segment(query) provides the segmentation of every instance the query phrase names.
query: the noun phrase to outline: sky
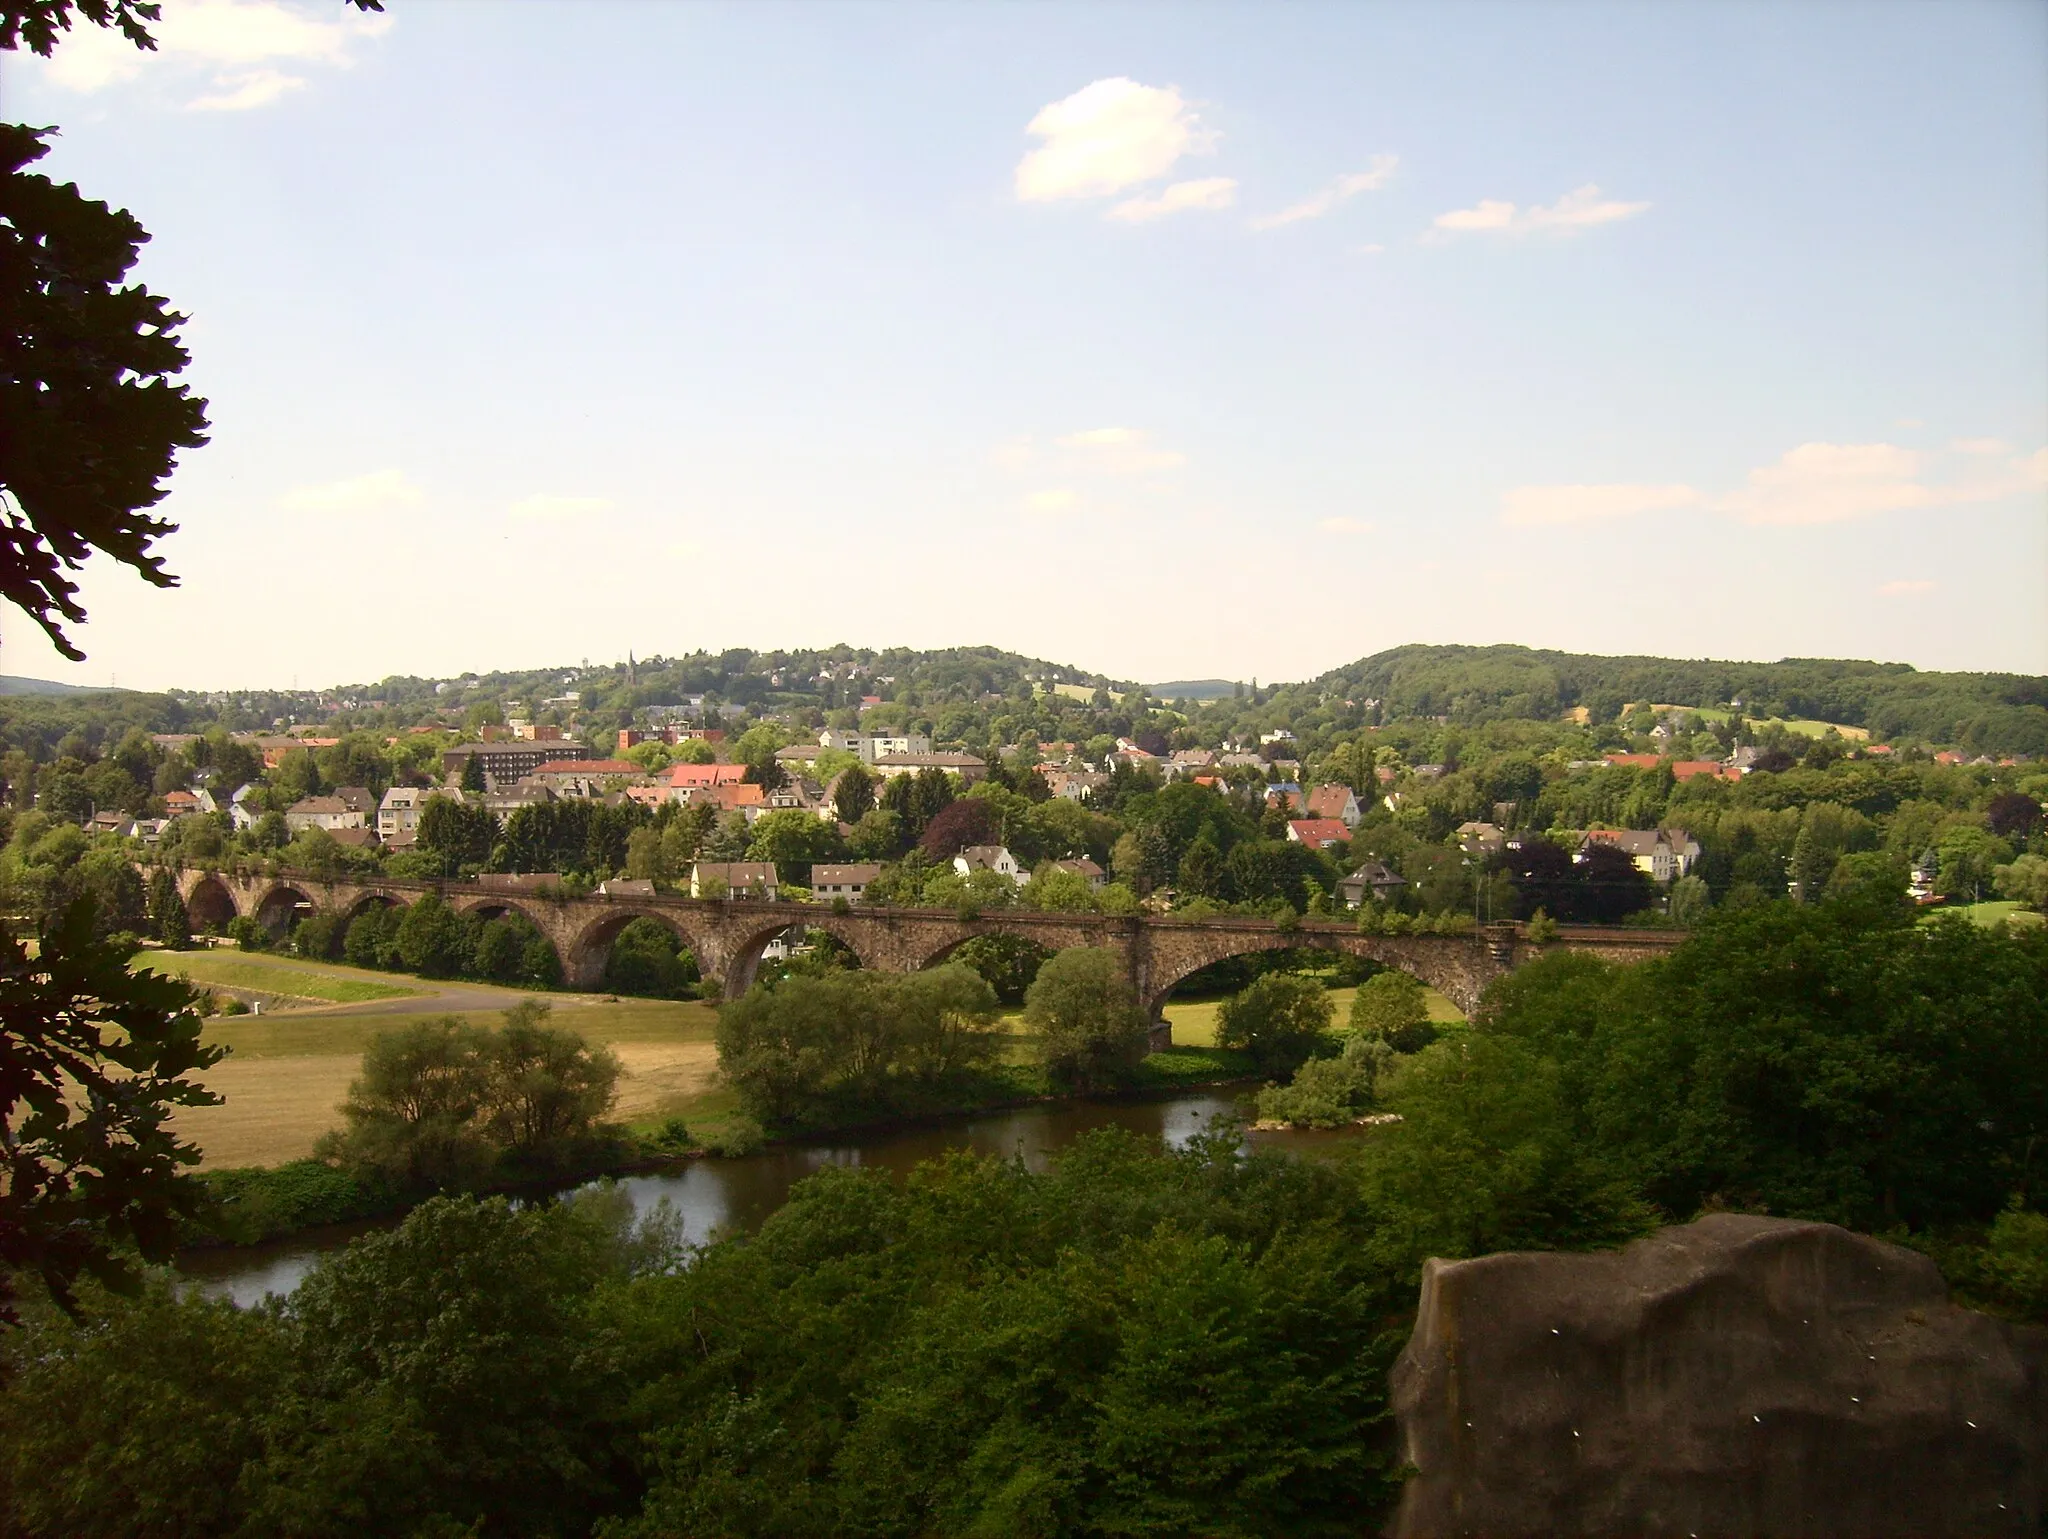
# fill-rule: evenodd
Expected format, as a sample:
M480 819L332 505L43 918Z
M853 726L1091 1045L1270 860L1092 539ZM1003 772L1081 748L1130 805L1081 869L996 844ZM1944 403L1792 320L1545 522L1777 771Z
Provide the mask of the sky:
M382 17L319 0L166 0L154 56L87 28L45 60L0 55L0 111L63 130L41 168L136 214L153 234L138 274L182 310L212 442L183 456L167 500L169 593L95 560L84 575L86 663L67 665L15 611L0 612L0 673L142 688L304 687L748 646L992 644L1129 679L1303 678L1401 642L1515 642L1574 650L1733 658L1872 657L1930 667L2048 672L2048 7L2026 0L1835 4L823 4L390 0Z

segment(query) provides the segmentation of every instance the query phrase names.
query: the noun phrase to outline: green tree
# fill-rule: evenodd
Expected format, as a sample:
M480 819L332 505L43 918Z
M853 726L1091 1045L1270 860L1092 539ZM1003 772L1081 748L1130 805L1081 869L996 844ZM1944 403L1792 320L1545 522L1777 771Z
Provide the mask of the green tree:
M408 1187L441 1190L472 1188L486 1178L495 1154L477 1123L490 1097L490 1032L450 1016L373 1036L363 1056L361 1070L341 1107L344 1129L324 1136L319 1153L353 1166L374 1170Z
M468 869L480 869L489 863L498 831L495 817L486 808L447 795L428 796L421 810L416 834L417 848L436 857L443 875L454 876Z
M167 1261L178 1238L180 1221L201 1212L204 1192L183 1168L198 1163L197 1149L176 1137L169 1124L177 1109L219 1103L193 1076L216 1063L226 1050L204 1044L191 988L159 974L129 971L124 955L94 937L91 905L74 904L43 936L36 957L12 937L0 941L0 1144L7 1176L0 1190L0 1322L13 1320L13 1277L34 1274L57 1301L69 1305L75 1280L85 1274L120 1292L138 1285L129 1252L150 1263Z
M840 853L840 841L836 826L804 810L791 808L767 812L754 821L745 857L750 860L775 862L781 881L799 884L808 884L812 864L830 859Z
M430 978L457 977L468 971L473 960L469 952L468 939L461 918L448 908L437 894L430 891L405 910L396 927L392 948L406 969Z
M529 1158L563 1146L593 1130L613 1106L623 1066L610 1048L591 1048L579 1034L549 1025L550 1003L529 998L505 1013L505 1024L495 1035L489 1049L488 1130L498 1143Z
M613 941L605 966L605 987L613 992L653 998L690 998L700 974L693 954L682 947L675 934L658 920L644 917L628 921Z
M1268 973L1255 980L1249 987L1223 1003L1218 1013L1217 1042L1221 1047L1249 1052L1261 1073L1276 1076L1291 1075L1319 1051L1334 1014L1327 992L1318 980L1293 974Z
M460 789L464 794L481 796L489 789L481 757L471 752L464 759L460 780Z
M1224 856L1216 844L1205 834L1191 842L1181 860L1178 872L1179 889L1183 897L1221 898L1225 874Z
M838 820L848 825L856 825L876 807L875 778L864 766L856 763L843 770L833 784L834 807Z
M1384 1042L1399 1053L1416 1053L1436 1038L1436 1028L1430 1023L1423 985L1407 973L1391 969L1374 975L1359 987L1354 997L1348 1019L1349 1030L1360 1037Z
M2035 854L2021 854L2010 863L1994 867L1994 886L2001 896L2017 901L2037 910L2048 909L2048 858Z
M1057 1085L1080 1090L1112 1088L1129 1082L1148 1047L1149 1024L1114 953L1101 948L1070 948L1057 953L1042 965L1025 996L1025 1021L1037 1038L1037 1048L1049 1078Z
M123 283L148 235L135 218L25 169L48 153L44 130L0 124L0 289L10 319L0 337L0 431L0 595L36 620L56 648L73 661L84 658L63 629L86 621L77 586L67 575L97 551L161 588L176 584L150 547L177 526L144 512L162 500L178 451L205 443L205 403L175 380L190 360L176 333L185 318L139 285ZM56 30L32 11L23 27L12 14L5 27L8 48L21 36L38 54L50 54Z

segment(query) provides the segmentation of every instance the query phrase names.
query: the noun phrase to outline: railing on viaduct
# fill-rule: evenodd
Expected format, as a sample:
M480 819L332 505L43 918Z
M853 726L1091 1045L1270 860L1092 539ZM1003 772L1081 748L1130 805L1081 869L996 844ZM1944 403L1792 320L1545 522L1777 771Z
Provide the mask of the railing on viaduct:
M187 870L179 874L179 888L197 925L220 925L239 915L250 915L275 932L313 912L348 920L372 905L404 907L433 892L458 913L521 913L555 944L570 985L587 989L601 984L613 940L628 922L647 917L667 927L696 957L701 974L735 998L752 984L765 945L797 925L826 932L850 949L863 967L904 973L932 965L975 935L1012 935L1052 951L1083 945L1116 951L1137 996L1156 1019L1176 983L1202 968L1234 956L1282 948L1313 948L1360 957L1408 971L1470 1013L1493 981L1541 951L1516 925L1491 925L1460 936L1366 936L1343 922L1306 919L1288 926L1253 918L1118 917L1011 909L969 915L949 910L854 906L841 910L816 904L734 898L629 897L504 890L464 881L322 880L306 875ZM1567 927L1551 945L1628 963L1661 954L1677 943L1677 934L1649 930Z

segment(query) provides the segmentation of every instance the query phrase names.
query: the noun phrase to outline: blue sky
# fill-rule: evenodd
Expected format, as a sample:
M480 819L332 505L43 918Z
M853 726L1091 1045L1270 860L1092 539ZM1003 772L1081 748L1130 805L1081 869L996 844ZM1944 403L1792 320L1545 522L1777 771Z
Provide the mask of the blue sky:
M147 687L316 684L742 645L993 643L1130 677L1302 677L1404 640L1503 642L1688 656L1872 656L1930 666L2048 671L2048 7L2028 3L1290 6L517 4L390 0L384 18L281 0L167 0L158 56L79 35L51 61L0 59L8 116L64 129L46 167L145 221L144 278L182 307L215 434L175 477L172 593L92 569L85 665L65 666L12 611L0 616L0 672Z

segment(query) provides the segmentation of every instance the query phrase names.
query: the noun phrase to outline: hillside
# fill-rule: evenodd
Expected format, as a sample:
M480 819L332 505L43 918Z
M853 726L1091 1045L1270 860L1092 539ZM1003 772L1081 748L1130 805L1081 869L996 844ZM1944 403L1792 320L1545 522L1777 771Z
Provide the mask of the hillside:
M2006 752L2048 753L2048 678L1996 673L1925 673L1905 664L1795 658L1763 663L1574 654L1507 645L1489 647L1408 645L1381 652L1320 676L1308 686L1315 694L1378 699L1382 720L1436 717L1467 723L1507 719L1551 720L1581 705L1595 722L1609 721L1634 701L1724 708L1737 700L1749 717L1808 718L1866 728L1877 740L1903 736Z

